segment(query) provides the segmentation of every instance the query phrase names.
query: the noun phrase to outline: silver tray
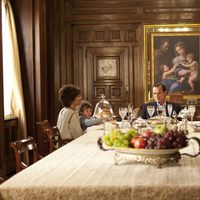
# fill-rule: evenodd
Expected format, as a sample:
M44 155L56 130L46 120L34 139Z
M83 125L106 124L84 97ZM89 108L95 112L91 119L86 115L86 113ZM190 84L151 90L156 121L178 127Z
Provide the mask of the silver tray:
M145 163L154 165L160 168L165 164L170 163L176 163L180 160L182 155L193 157L200 155L200 139L195 137L188 138L188 140L195 140L198 144L199 148L197 153L193 155L185 153L180 153L179 150L181 149L142 149L130 148L112 147L108 147L103 144L102 139L103 138L99 138L97 142L98 145L101 150L106 151L112 150L115 151L114 157L114 161L116 165L120 163L120 161L128 161L133 160L133 161Z
M117 152L121 153L125 153L137 155L144 155L148 156L149 155L153 156L168 155L173 154L179 152L179 149L155 149L157 150L153 149L142 149L130 148L126 148L114 147L116 148L112 148Z

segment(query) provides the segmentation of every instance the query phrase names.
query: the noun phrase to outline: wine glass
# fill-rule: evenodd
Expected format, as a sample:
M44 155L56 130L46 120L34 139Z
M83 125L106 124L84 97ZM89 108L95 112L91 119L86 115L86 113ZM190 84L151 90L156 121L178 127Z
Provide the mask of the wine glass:
M196 106L194 105L189 105L188 108L189 112L190 110L191 116L191 122L193 122L194 115L196 111Z
M169 116L170 117L171 117L173 108L172 104L168 104L167 107L168 112Z
M127 113L127 108L125 107L119 107L119 114L122 120L123 122L124 120L124 119Z
M122 120L121 128L122 127L123 129L124 125L124 119L127 113L128 109L125 107L119 107L119 114Z
M150 117L150 119L153 115L155 111L155 107L150 105L147 106L147 111Z

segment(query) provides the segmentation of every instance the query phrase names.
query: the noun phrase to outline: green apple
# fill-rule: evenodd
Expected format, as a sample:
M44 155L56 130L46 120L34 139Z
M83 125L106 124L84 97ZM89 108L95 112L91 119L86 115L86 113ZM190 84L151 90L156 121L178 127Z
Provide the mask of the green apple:
M167 130L167 129L166 125L162 124L158 125L157 124L154 128L154 132L157 134L162 134L166 132Z

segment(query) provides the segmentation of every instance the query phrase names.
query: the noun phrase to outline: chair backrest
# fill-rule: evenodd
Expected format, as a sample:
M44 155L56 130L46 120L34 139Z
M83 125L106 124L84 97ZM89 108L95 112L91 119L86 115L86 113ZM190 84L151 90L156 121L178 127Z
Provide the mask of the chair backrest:
M170 101L175 103L182 104L184 103L183 95L182 91L179 91L172 93L169 95L169 99Z
M55 126L51 126L50 122L47 120L43 120L45 121L37 122L37 124L40 128L41 135L42 133L44 137L45 136L46 136L48 144L48 153L50 153L56 150L62 146L63 146L64 142L61 138L59 129Z
M60 131L59 131L58 127L54 126L52 127L50 127L46 129L47 137L48 137L49 147L49 153L50 153L59 148L62 146L63 146L63 142L60 135Z
M33 137L29 137L27 138L26 138L12 142L10 145L12 148L14 152L16 161L16 173L17 173L22 170L26 168L30 165L34 163L40 159L42 158L39 154L37 148L37 146ZM25 162L24 160L26 160L26 164Z
M39 125L39 126L42 130L46 130L47 128L51 127L51 123L47 120L44 120L40 122L35 123L38 125Z

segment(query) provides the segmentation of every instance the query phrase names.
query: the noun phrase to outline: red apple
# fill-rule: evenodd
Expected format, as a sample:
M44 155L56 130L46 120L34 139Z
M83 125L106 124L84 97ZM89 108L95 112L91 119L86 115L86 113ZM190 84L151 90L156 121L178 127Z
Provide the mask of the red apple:
M137 135L136 135L131 139L130 144L132 144L133 148L134 146L135 141L140 137Z
M153 132L153 130L149 129L145 129L147 130L143 130L141 133L141 136L148 139L149 138L152 136Z
M134 147L137 148L145 148L147 144L147 140L144 138L140 137L136 139L134 143Z

